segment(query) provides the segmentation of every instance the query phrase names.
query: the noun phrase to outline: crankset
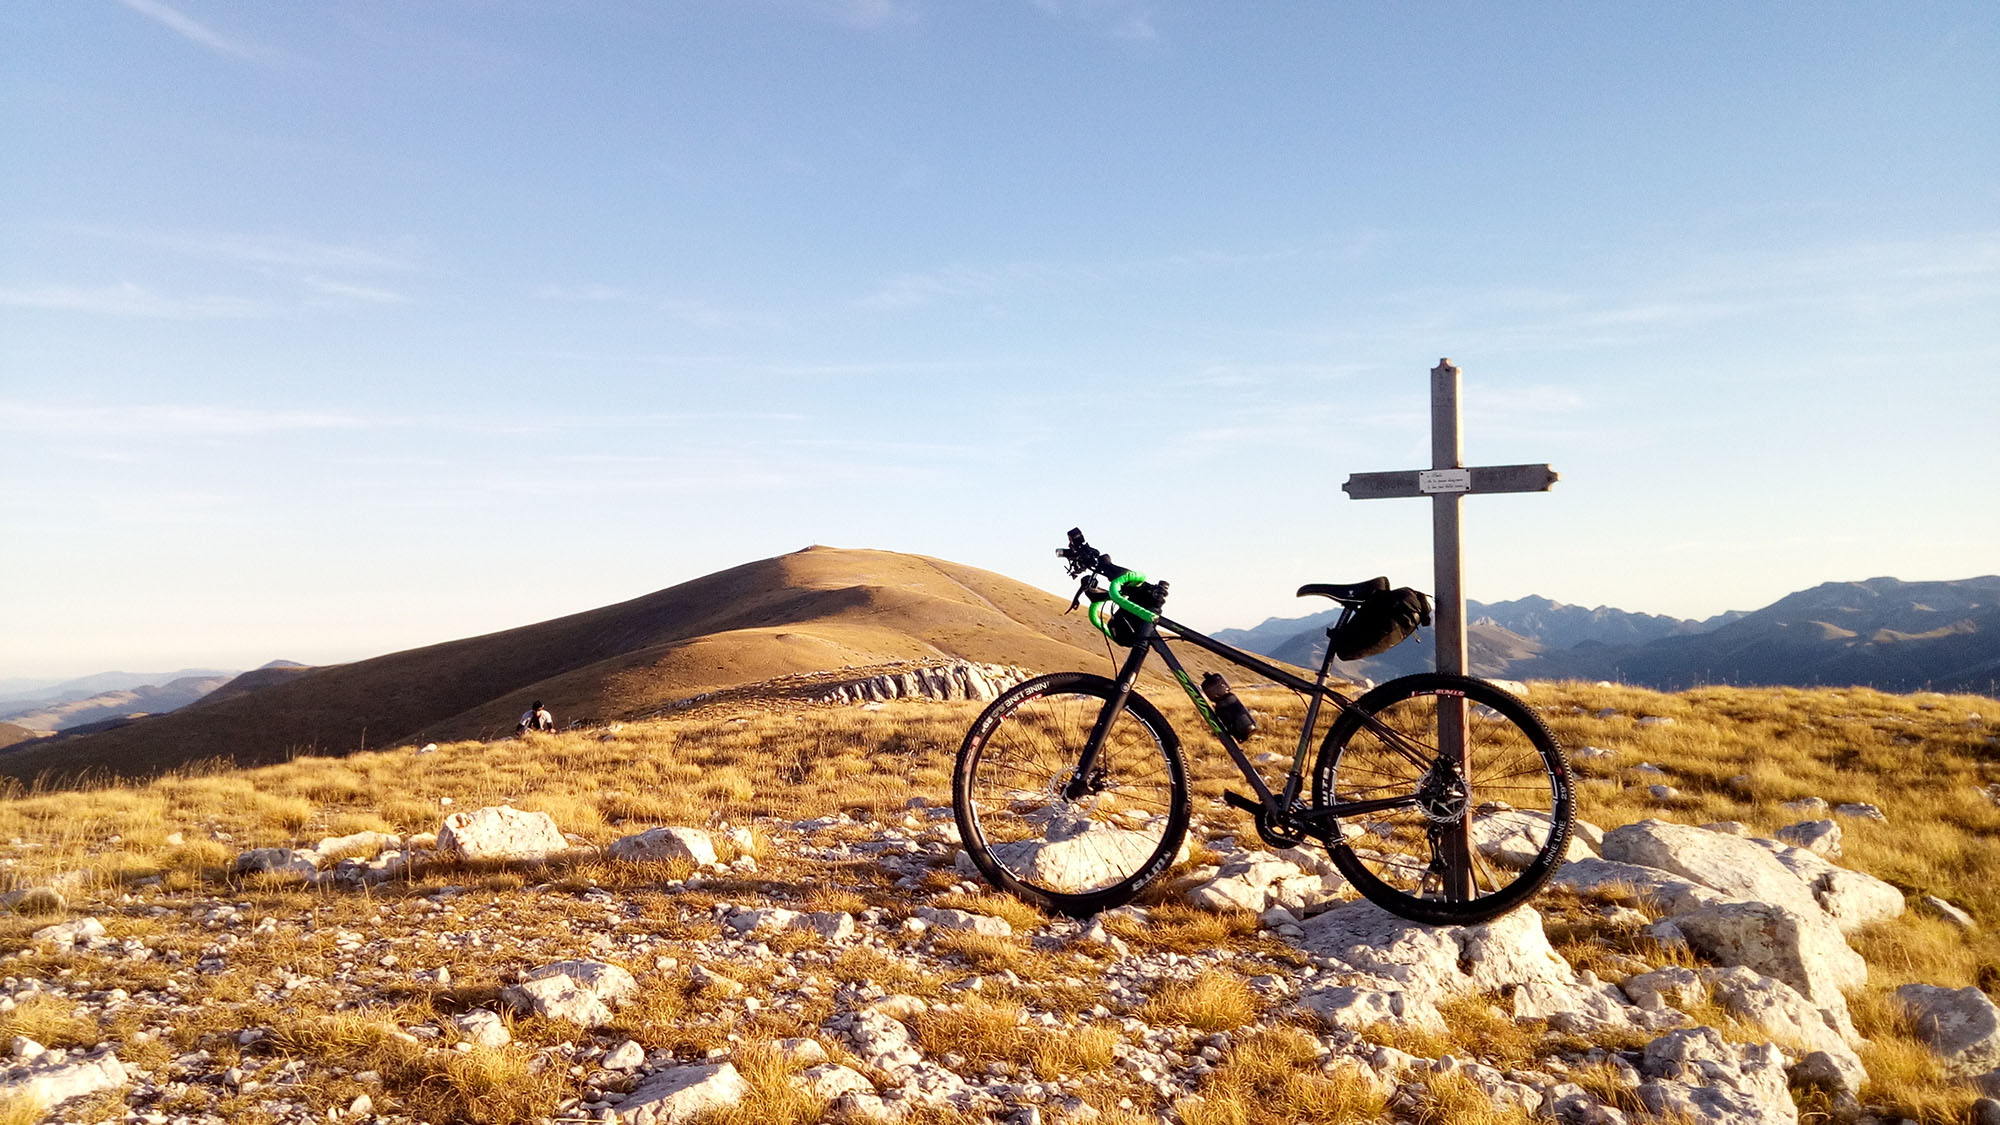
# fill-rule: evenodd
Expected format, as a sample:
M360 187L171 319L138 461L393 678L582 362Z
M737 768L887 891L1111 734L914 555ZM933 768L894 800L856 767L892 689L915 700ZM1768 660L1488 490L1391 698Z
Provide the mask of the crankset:
M1223 795L1226 804L1252 814L1259 837L1272 847L1282 850L1298 846L1308 838L1303 824L1288 816L1275 818L1265 804L1232 791L1225 791Z

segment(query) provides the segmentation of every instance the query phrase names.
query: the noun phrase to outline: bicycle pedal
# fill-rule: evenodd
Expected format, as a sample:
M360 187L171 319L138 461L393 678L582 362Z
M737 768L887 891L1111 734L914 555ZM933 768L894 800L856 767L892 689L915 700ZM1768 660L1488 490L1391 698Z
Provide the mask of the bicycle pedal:
M1233 791L1225 790L1222 795L1225 803L1230 806L1255 815L1263 813L1264 807L1262 803L1252 798Z

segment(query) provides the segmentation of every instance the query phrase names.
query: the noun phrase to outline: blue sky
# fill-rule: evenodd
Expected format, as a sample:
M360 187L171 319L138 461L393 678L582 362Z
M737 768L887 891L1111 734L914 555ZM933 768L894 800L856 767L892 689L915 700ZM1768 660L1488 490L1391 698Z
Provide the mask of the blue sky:
M1530 594L1690 617L1755 607L1822 580L1962 577L1999 571L2000 13L1990 4L1232 4L1083 0L690 0L684 3L221 4L204 0L29 0L0 13L0 676L353 659L590 608L812 543L923 552L1061 590L1054 549L1074 524L1123 561L1174 581L1173 614L1210 629L1299 612L1297 584L1375 575L1430 586L1428 503L1344 499L1348 473L1427 466L1426 371L1445 355L1464 367L1468 462L1551 462L1564 477L1551 493L1467 500L1467 592L1487 601Z

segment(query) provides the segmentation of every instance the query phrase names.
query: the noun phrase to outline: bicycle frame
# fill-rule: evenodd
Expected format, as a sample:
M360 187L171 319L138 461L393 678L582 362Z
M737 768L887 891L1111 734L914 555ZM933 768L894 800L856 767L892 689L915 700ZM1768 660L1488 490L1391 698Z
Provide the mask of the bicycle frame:
M1413 806L1418 800L1410 795L1295 809L1303 779L1305 756L1315 734L1322 702L1331 700L1337 711L1346 712L1355 702L1326 684L1334 658L1331 643L1314 680L1308 680L1155 613L1148 613L1138 641L1132 644L1116 678L1117 692L1100 713L1063 795L1073 801L1084 795L1102 740L1121 715L1147 657L1157 652L1257 796L1254 805L1275 826L1297 826L1324 840L1330 830L1325 826L1336 818ZM1174 639L1186 641L1237 666L1248 669L1309 697L1298 744L1282 792L1272 792L1239 743L1223 726L1160 631L1170 629ZM1374 722L1370 728L1418 765L1427 766L1429 756L1392 728ZM1112 602L1126 606L1114 582Z

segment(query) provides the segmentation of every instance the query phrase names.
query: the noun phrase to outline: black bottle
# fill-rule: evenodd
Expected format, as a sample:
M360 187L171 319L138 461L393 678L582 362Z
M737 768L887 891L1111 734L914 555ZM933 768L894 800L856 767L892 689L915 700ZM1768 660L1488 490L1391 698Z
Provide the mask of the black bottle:
M1218 720L1224 729L1239 741L1249 739L1257 730L1255 719L1249 710L1234 693L1225 677L1218 673L1211 672L1204 676L1200 686L1202 692L1212 703Z

